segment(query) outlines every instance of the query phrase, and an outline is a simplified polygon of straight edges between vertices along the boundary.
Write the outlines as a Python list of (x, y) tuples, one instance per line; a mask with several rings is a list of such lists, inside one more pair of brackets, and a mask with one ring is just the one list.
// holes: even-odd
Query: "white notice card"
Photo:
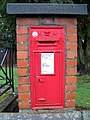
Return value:
[(54, 74), (54, 53), (41, 53), (41, 74)]

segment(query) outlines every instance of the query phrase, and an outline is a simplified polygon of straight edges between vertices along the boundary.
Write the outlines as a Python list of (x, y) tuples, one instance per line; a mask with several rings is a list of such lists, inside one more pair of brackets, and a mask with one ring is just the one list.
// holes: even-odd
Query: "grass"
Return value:
[(77, 89), (76, 94), (77, 92), (76, 99), (76, 105), (79, 107), (86, 108), (90, 108), (90, 75), (83, 75), (78, 77), (77, 85)]
[(17, 68), (14, 68), (14, 72), (13, 70), (14, 74), (14, 87), (17, 88), (18, 86), (18, 79), (17, 72)]
[[(13, 70), (14, 76), (14, 89), (17, 90), (18, 85), (18, 81), (17, 83), (18, 79), (17, 72), (17, 68), (15, 66)], [(8, 97), (10, 93), (9, 92), (5, 92), (1, 97), (0, 95), (0, 102), (7, 98)], [(4, 84), (5, 82), (5, 80), (0, 80), (0, 84)], [(1, 70), (0, 71), (0, 76), (1, 74), (4, 78), (5, 76)], [(3, 68), (5, 69), (4, 66)], [(7, 70), (8, 70), (8, 69), (7, 68)]]
[[(18, 79), (17, 72), (17, 68), (15, 66), (13, 70), (14, 76), (14, 88), (16, 89), (18, 86), (18, 81), (17, 83)], [(4, 77), (5, 76), (2, 71), (0, 71), (0, 75), (2, 75)], [(0, 80), (1, 85), (3, 83), (5, 83), (5, 80), (1, 81), (3, 80)]]
[(10, 94), (6, 93), (1, 96), (0, 97), (0, 102), (7, 98), (9, 95)]

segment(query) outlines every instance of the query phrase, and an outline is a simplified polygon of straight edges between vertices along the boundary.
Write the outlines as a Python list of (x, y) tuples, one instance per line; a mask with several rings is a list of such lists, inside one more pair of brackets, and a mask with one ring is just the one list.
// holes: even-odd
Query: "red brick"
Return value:
[(75, 44), (67, 44), (67, 47), (66, 45), (67, 50), (77, 50), (77, 44), (73, 43)]
[(27, 68), (21, 68), (23, 69), (18, 69), (18, 76), (27, 76)]
[(40, 20), (40, 18), (18, 18), (16, 23), (18, 24), (16, 25), (26, 25), (39, 24)]
[(71, 35), (69, 34), (67, 38), (69, 42), (77, 42), (77, 35)]
[(77, 25), (77, 19), (71, 18), (56, 18), (55, 21), (56, 24), (62, 24), (73, 25)]
[(17, 44), (17, 50), (22, 51), (28, 50), (27, 49), (27, 45), (25, 44)]
[(44, 18), (43, 20), (43, 24), (53, 24), (53, 19), (51, 18)]
[(66, 63), (67, 67), (72, 67), (77, 66), (77, 60), (67, 60)]
[(66, 84), (76, 84), (77, 78), (76, 76), (67, 76), (66, 79)]
[(18, 26), (16, 29), (16, 33), (19, 34), (19, 35), (28, 33), (28, 27), (26, 26)]
[(76, 92), (69, 94), (66, 95), (66, 100), (75, 100), (76, 98)]
[(17, 60), (17, 67), (26, 67), (27, 69), (28, 65), (28, 60)]
[(71, 75), (76, 75), (77, 73), (77, 68), (76, 67), (74, 68), (67, 68), (66, 70), (66, 74)]
[(17, 51), (17, 59), (27, 59), (28, 57), (28, 52), (26, 51)]
[(67, 52), (67, 58), (73, 58), (71, 59), (76, 58), (77, 58), (77, 52), (72, 51), (68, 51), (70, 52)]
[(18, 80), (18, 84), (21, 85), (28, 85), (29, 81), (28, 83), (28, 78), (26, 77), (19, 77)]
[(77, 27), (75, 26), (68, 26), (67, 29), (67, 33), (70, 34), (76, 34), (77, 32)]
[(76, 85), (66, 85), (65, 88), (66, 92), (72, 92), (76, 91)]
[(17, 42), (27, 42), (27, 35), (17, 35)]
[(19, 93), (18, 96), (18, 100), (29, 100), (30, 99), (30, 95), (29, 94), (21, 93), (23, 94)]
[(19, 85), (18, 88), (18, 92), (29, 92), (29, 86), (25, 85)]
[(75, 108), (76, 103), (74, 102), (76, 101), (67, 101), (66, 104), (66, 108)]
[(29, 109), (30, 107), (30, 103), (28, 102), (19, 102), (19, 108), (22, 109)]

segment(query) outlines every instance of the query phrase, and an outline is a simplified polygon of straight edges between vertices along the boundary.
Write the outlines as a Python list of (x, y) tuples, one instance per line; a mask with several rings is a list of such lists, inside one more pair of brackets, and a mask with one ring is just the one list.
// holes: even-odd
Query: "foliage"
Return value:
[(90, 38), (90, 16), (88, 16), (87, 20), (88, 18), (88, 23), (86, 31), (87, 32), (87, 36)]
[(73, 0), (74, 3), (81, 4), (79, 3), (84, 4), (90, 4), (90, 0)]
[(14, 15), (10, 15), (6, 14), (6, 3), (9, 2), (15, 2), (15, 0), (1, 0), (0, 3), (0, 40), (1, 40), (3, 35), (8, 35), (6, 34), (12, 33), (13, 34), (14, 44), (15, 42), (15, 25), (16, 27), (15, 22), (15, 16)]
[(73, 3), (73, 1), (71, 0), (50, 0), (50, 2), (56, 3), (54, 2), (61, 3)]
[(45, 2), (50, 3), (73, 3), (73, 1), (71, 0), (31, 0), (31, 2), (36, 2), (47, 3)]

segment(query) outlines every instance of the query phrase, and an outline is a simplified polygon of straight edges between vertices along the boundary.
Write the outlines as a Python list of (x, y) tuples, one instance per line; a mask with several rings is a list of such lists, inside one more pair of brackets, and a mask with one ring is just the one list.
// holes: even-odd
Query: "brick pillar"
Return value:
[(39, 23), (39, 19), (37, 18), (38, 19), (32, 18), (17, 18), (16, 24), (17, 24), (16, 28), (17, 40), (17, 59), (18, 75), (18, 95), (19, 105), (19, 109), (30, 109), (30, 101), (31, 103), (30, 96), (30, 61), (29, 57), (30, 59), (29, 50), (30, 50), (29, 47), (30, 49), (29, 44), (30, 44), (29, 41), (29, 29), (30, 25), (37, 25)]
[(77, 76), (76, 78), (77, 72), (77, 28), (74, 24), (71, 26), (67, 26), (67, 47), (66, 45), (67, 54), (66, 69), (66, 88), (65, 86), (66, 94), (66, 107), (70, 107), (69, 108), (75, 107), (76, 103), (76, 84)]
[(65, 74), (65, 107), (68, 108), (75, 108), (76, 102), (76, 84), (77, 76), (76, 78), (77, 74), (77, 20), (74, 18), (56, 18), (55, 22), (60, 25), (63, 25), (65, 27), (66, 41), (66, 59)]
[(29, 92), (29, 87), (28, 72), (28, 66), (29, 68), (28, 63), (28, 54), (27, 49), (28, 45), (27, 47), (28, 42), (27, 37), (28, 31), (28, 27), (26, 26), (22, 26), (17, 24), (17, 31), (16, 29), (17, 35), (17, 59), (18, 75), (18, 94), (19, 104), (19, 108), (29, 108), (30, 92), (29, 94), (30, 90)]
[(30, 49), (30, 45), (29, 38), (30, 38), (29, 34), (29, 30), (30, 26), (34, 25), (43, 25), (41, 24), (48, 25), (55, 24), (59, 26), (64, 26), (65, 34), (65, 58), (66, 56), (65, 65), (65, 96), (64, 101), (65, 99), (65, 105), (64, 107), (70, 108), (74, 108), (75, 107), (76, 91), (76, 84), (77, 76), (76, 78), (77, 72), (77, 20), (74, 18), (63, 18), (55, 17), (57, 18), (52, 17), (48, 18), (41, 18), (35, 17), (37, 18), (17, 18), (17, 23), (16, 21), (17, 27), (16, 26), (17, 40), (17, 58), (18, 76), (18, 92), (19, 108), (22, 109), (30, 109), (30, 102), (31, 104), (30, 95), (30, 52), (29, 54)]

